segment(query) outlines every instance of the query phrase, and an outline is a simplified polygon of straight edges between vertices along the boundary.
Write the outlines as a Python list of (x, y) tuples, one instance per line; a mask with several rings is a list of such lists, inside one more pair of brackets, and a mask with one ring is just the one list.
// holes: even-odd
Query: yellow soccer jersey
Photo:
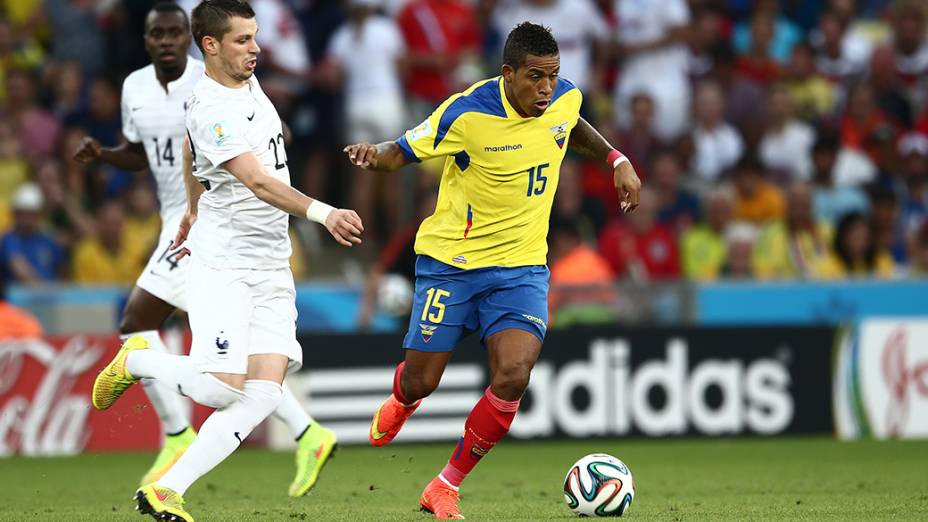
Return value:
[(408, 160), (419, 161), (440, 156), (446, 156), (435, 213), (420, 225), (415, 244), (415, 251), (456, 267), (470, 269), (493, 266), (508, 267), (546, 264), (548, 224), (561, 164), (565, 154), (570, 133), (578, 121), (582, 95), (572, 83), (564, 79), (558, 80), (550, 105), (541, 117), (521, 117), (506, 99), (502, 77), (482, 81), (443, 102), (428, 119), (398, 139), (397, 143)]

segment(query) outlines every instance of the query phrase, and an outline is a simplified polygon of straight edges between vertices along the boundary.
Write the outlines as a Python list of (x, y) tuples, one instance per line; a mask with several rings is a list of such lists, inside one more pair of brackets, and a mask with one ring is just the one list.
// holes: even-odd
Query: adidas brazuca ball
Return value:
[(567, 505), (576, 515), (594, 517), (622, 516), (630, 508), (635, 494), (632, 474), (626, 465), (620, 460), (608, 454), (594, 453), (585, 456), (575, 463), (568, 472), (564, 482), (564, 494)]

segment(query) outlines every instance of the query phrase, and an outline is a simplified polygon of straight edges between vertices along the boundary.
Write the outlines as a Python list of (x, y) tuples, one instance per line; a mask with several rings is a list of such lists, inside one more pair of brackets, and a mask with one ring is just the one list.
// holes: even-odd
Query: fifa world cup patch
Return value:
[(557, 125), (549, 128), (553, 135), (555, 141), (559, 148), (563, 148), (567, 135), (567, 129), (568, 125), (567, 121)]
[(215, 142), (217, 146), (221, 146), (226, 140), (229, 136), (225, 132), (224, 125), (220, 122), (215, 122), (210, 128), (212, 134)]
[(416, 141), (422, 138), (428, 137), (433, 133), (433, 129), (429, 121), (425, 120), (420, 124), (409, 132), (409, 141)]
[(422, 338), (424, 342), (428, 343), (432, 338), (438, 326), (419, 324)]

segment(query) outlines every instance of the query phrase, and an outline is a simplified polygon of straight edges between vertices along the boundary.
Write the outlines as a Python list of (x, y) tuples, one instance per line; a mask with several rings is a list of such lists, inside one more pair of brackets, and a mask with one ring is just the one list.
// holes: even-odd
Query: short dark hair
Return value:
[(515, 27), (509, 34), (504, 45), (503, 56), (503, 63), (515, 69), (525, 64), (527, 55), (542, 56), (554, 56), (559, 54), (558, 45), (549, 28), (529, 22), (523, 22)]
[(183, 17), (186, 27), (190, 28), (190, 22), (187, 13), (182, 6), (173, 1), (159, 1), (151, 8), (150, 13), (155, 12), (160, 14), (165, 13), (178, 13)]
[(202, 46), (202, 40), (206, 35), (220, 40), (231, 29), (229, 20), (233, 17), (254, 18), (255, 12), (246, 0), (204, 0), (192, 10), (192, 31), (195, 42), (202, 53), (206, 54)]

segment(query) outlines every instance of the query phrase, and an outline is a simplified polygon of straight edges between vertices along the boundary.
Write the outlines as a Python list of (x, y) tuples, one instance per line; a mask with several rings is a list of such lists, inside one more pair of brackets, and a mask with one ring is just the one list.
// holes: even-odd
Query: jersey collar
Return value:
[(498, 83), (500, 98), (508, 119), (514, 119), (519, 120), (528, 118), (521, 115), (511, 104), (506, 95), (504, 84), (504, 78), (500, 75), (497, 81)]

